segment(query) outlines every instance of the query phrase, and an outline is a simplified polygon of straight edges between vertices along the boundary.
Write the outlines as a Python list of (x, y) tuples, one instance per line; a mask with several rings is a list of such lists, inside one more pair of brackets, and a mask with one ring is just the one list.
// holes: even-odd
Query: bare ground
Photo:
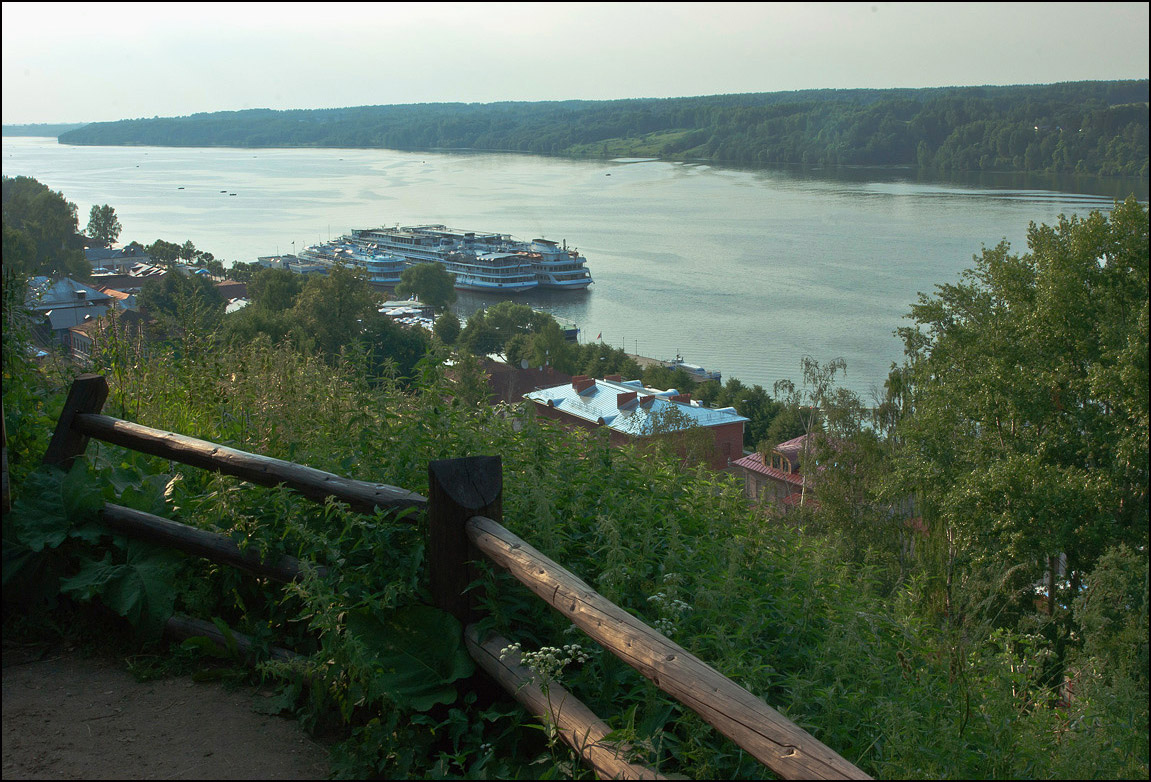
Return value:
[(252, 689), (230, 690), (220, 683), (198, 683), (184, 677), (139, 683), (115, 657), (86, 657), (67, 649), (23, 655), (8, 647), (3, 658), (2, 779), (319, 779), (328, 775), (328, 754), (322, 746), (309, 738), (294, 721), (258, 713), (255, 709), (267, 695)]

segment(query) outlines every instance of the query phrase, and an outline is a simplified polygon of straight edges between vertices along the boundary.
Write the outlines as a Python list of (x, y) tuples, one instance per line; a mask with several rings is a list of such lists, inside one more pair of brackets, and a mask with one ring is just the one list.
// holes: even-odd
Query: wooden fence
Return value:
[[(506, 570), (606, 649), (672, 696), (783, 778), (868, 779), (860, 770), (753, 695), (674, 642), (596, 593), (591, 587), (502, 526), (502, 468), (498, 455), (435, 461), (429, 465), (429, 498), (396, 487), (352, 480), (301, 465), (241, 451), (101, 415), (108, 389), (103, 375), (81, 375), (74, 383), (43, 461), (66, 469), (84, 452), (90, 438), (268, 486), (284, 485), (320, 503), (332, 497), (363, 513), (412, 509), (425, 511), (429, 576), (435, 604), (462, 620), (466, 647), (477, 665), (535, 715), (549, 722), (602, 778), (661, 779), (656, 771), (626, 761), (625, 749), (604, 740), (611, 729), (572, 695), (553, 683), (546, 696), (517, 658), (500, 659), (500, 651), (510, 643), (497, 635), (481, 638), (476, 628), (477, 608), (467, 588), (476, 578), (475, 563), (483, 558)], [(222, 562), (285, 583), (300, 574), (300, 562), (288, 556), (268, 563), (251, 552), (243, 552), (229, 538), (109, 503), (101, 513), (103, 522), (111, 531)], [(169, 627), (178, 635), (213, 635), (214, 627), (196, 620), (174, 619)]]

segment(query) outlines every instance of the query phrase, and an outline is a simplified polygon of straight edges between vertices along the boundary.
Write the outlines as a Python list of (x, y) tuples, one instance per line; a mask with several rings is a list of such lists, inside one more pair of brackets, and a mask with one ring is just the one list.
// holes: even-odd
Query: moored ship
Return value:
[(415, 226), (353, 230), (350, 239), (359, 245), (373, 245), (381, 251), (402, 256), (409, 265), (436, 262), (443, 263), (448, 271), (456, 275), (456, 287), (460, 289), (515, 294), (538, 288), (569, 290), (585, 289), (593, 282), (584, 257), (574, 250), (545, 239), (523, 242), (505, 234), (464, 231), (441, 225)]
[(561, 248), (556, 242), (543, 239), (535, 239), (530, 243), (529, 254), (539, 287), (545, 288), (571, 290), (582, 290), (587, 288), (593, 281), (582, 256), (575, 249), (569, 250), (565, 243)]
[(311, 246), (300, 252), (299, 259), (305, 262), (319, 264), (326, 267), (332, 267), (340, 264), (361, 269), (371, 286), (382, 289), (393, 289), (399, 284), (402, 272), (408, 264), (402, 256), (380, 251), (378, 247), (350, 242), (346, 239)]

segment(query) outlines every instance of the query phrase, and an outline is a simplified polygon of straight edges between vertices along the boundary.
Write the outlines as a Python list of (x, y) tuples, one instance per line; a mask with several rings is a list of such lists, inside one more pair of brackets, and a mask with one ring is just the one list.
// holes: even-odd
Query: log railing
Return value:
[[(426, 510), (427, 558), (434, 602), (464, 622), (466, 648), (482, 670), (557, 731), (602, 778), (660, 779), (659, 773), (626, 761), (625, 748), (604, 742), (611, 729), (576, 698), (553, 682), (545, 694), (517, 658), (501, 659), (500, 650), (509, 644), (500, 637), (481, 638), (474, 623), (479, 617), (470, 587), (478, 575), (474, 564), (483, 558), (506, 570), (600, 644), (784, 778), (867, 779), (867, 775), (753, 695), (686, 650), (595, 592), (591, 587), (502, 526), (502, 467), (498, 455), (438, 461), (429, 464), (429, 498), (392, 486), (352, 480), (303, 466), (128, 422), (100, 414), (109, 390), (102, 375), (82, 375), (74, 382), (44, 461), (66, 469), (84, 452), (90, 438), (232, 476), (263, 486), (286, 486), (320, 503), (333, 498), (360, 512)], [(241, 550), (228, 538), (120, 506), (106, 505), (101, 521), (112, 531), (201, 556), (285, 583), (301, 573), (300, 563), (289, 556), (268, 563), (253, 552)], [(200, 627), (210, 637), (206, 624), (186, 619), (176, 623), (176, 632), (186, 635)]]

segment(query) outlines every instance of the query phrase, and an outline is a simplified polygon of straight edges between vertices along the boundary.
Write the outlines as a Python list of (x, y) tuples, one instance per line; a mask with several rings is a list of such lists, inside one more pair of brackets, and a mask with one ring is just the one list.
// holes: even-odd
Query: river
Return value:
[[(267, 149), (62, 146), (50, 138), (3, 138), (3, 175), (33, 177), (76, 204), (82, 230), (92, 204), (112, 204), (123, 227), (122, 240), (191, 242), (227, 262), (292, 251), (360, 227), (425, 223), (565, 241), (587, 257), (595, 283), (586, 293), (538, 293), (519, 299), (579, 325), (583, 342), (597, 339), (645, 356), (683, 359), (769, 389), (778, 378), (799, 379), (801, 356), (847, 359), (845, 385), (869, 400), (902, 352), (894, 333), (919, 293), (956, 280), (981, 248), (1005, 239), (1024, 252), (1029, 222), (1052, 223), (1060, 216), (1107, 209), (1130, 192), (1146, 202), (1147, 182), (977, 174), (945, 181), (889, 169), (809, 170), (781, 167), (746, 169), (653, 160), (577, 160), (510, 154), (339, 149)], [(461, 292), (458, 310), (463, 317), (494, 298)]]

